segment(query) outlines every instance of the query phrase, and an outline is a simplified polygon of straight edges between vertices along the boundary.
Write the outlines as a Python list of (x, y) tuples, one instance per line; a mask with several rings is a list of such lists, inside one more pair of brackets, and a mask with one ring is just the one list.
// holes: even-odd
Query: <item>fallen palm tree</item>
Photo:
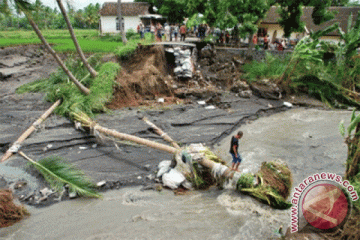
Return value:
[(24, 218), (24, 217), (29, 215), (29, 214), (26, 209), (22, 206), (18, 206), (14, 204), (13, 200), (13, 196), (11, 190), (0, 190), (0, 228), (7, 227), (12, 225)]
[(72, 165), (64, 161), (61, 157), (55, 156), (49, 157), (42, 159), (37, 162), (33, 160), (21, 151), (19, 151), (19, 154), (32, 164), (44, 177), (47, 182), (57, 191), (61, 191), (65, 185), (66, 185), (70, 192), (75, 192), (78, 196), (95, 197), (101, 197), (101, 195), (97, 193), (95, 189), (95, 185), (89, 180), (85, 176), (85, 175), (81, 170), (77, 169)]
[(142, 120), (151, 127), (153, 131), (163, 138), (164, 140), (169, 142), (171, 143), (173, 147), (178, 148), (176, 149), (180, 148), (178, 144), (166, 133), (164, 132), (153, 123), (149, 121), (145, 116)]
[(173, 166), (177, 171), (181, 173), (194, 185), (196, 189), (203, 189), (225, 178), (230, 179), (237, 184), (237, 190), (248, 193), (275, 208), (284, 209), (292, 205), (285, 201), (290, 192), (292, 181), (291, 172), (285, 164), (277, 162), (264, 163), (258, 174), (259, 181), (254, 181), (254, 177), (244, 188), (243, 185), (244, 179), (247, 175), (232, 171), (224, 162), (207, 148), (200, 144), (192, 144), (186, 147), (178, 149), (173, 147), (141, 138), (127, 134), (118, 132), (101, 126), (83, 113), (72, 113), (74, 119), (82, 124), (82, 127), (89, 129), (96, 137), (102, 134), (129, 141), (174, 154)]

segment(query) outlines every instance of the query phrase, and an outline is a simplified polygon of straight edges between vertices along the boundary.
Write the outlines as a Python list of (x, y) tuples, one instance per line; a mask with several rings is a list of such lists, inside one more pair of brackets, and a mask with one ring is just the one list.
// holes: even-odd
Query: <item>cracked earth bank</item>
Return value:
[[(114, 234), (114, 239), (133, 239), (139, 236), (135, 233), (142, 230), (134, 224), (141, 221), (143, 227), (167, 223), (162, 228), (165, 232), (161, 235), (156, 235), (159, 231), (149, 231), (156, 238), (166, 237), (165, 226), (185, 224), (183, 229), (192, 229), (192, 224), (200, 219), (210, 219), (206, 224), (211, 228), (226, 218), (225, 225), (219, 225), (218, 233), (201, 230), (192, 235), (177, 235), (182, 239), (190, 237), (203, 236), (205, 232), (209, 232), (207, 239), (218, 239), (222, 237), (239, 237), (243, 239), (253, 239), (268, 234), (272, 237), (278, 236), (273, 232), (281, 225), (288, 223), (289, 213), (275, 211), (246, 196), (242, 196), (230, 190), (212, 190), (207, 193), (191, 193), (189, 197), (174, 198), (167, 193), (159, 196), (155, 193), (142, 193), (136, 189), (125, 190), (130, 186), (153, 184), (152, 176), (160, 160), (171, 159), (171, 155), (151, 148), (125, 144), (121, 142), (115, 144), (110, 141), (99, 142), (96, 138), (75, 129), (70, 121), (62, 117), (52, 115), (22, 144), (22, 151), (34, 159), (39, 159), (52, 155), (60, 155), (82, 170), (95, 182), (103, 181), (107, 182), (103, 189), (119, 188), (124, 190), (107, 192), (102, 203), (92, 201), (84, 204), (84, 209), (90, 207), (96, 209), (114, 209), (113, 202), (119, 200), (117, 207), (130, 213), (118, 220), (122, 212), (107, 213), (111, 222), (120, 221), (135, 231), (130, 232), (115, 227), (104, 237), (110, 237)], [(96, 120), (100, 125), (122, 132), (164, 143), (162, 139), (151, 132), (146, 124), (139, 119), (145, 116), (181, 144), (202, 143), (215, 147), (216, 152), (229, 162), (231, 157), (227, 154), (229, 135), (241, 128), (244, 132), (244, 147), (240, 147), (245, 159), (243, 167), (255, 173), (261, 161), (281, 158), (289, 162), (294, 174), (294, 186), (307, 175), (324, 169), (340, 174), (344, 172), (342, 164), (346, 156), (346, 149), (341, 145), (341, 139), (335, 132), (338, 128), (326, 130), (332, 133), (321, 137), (323, 133), (313, 129), (327, 129), (326, 120), (332, 118), (331, 127), (336, 126), (343, 115), (347, 120), (350, 112), (307, 111), (304, 107), (281, 114), (274, 114), (288, 110), (281, 101), (255, 97), (241, 98), (230, 92), (221, 93), (218, 105), (229, 107), (210, 109), (196, 102), (202, 98), (193, 98), (193, 103), (152, 108), (148, 107), (126, 108), (97, 116)], [(52, 104), (42, 101), (43, 95), (31, 93), (19, 95), (14, 93), (16, 88), (25, 83), (46, 77), (57, 68), (52, 58), (39, 47), (29, 47), (7, 48), (0, 50), (0, 144), (1, 156), (11, 143), (39, 117)], [(46, 185), (39, 175), (27, 167), (26, 161), (16, 155), (0, 166), (0, 188), (10, 187), (23, 202), (31, 205), (44, 206), (57, 202), (59, 198), (50, 198), (44, 202), (34, 198)], [(95, 232), (85, 228), (82, 234), (71, 228), (79, 221), (70, 211), (78, 206), (75, 202), (70, 204), (69, 214), (73, 221), (65, 225), (71, 230), (64, 239), (74, 236), (84, 239), (84, 236), (96, 236)], [(136, 207), (132, 210), (127, 210), (120, 207), (131, 202)], [(162, 209), (160, 214), (153, 206), (154, 202), (159, 202)], [(324, 126), (319, 128), (310, 124), (318, 119)], [(49, 208), (59, 208), (58, 213), (65, 207), (65, 202)], [(64, 235), (54, 233), (50, 238), (58, 238)], [(211, 209), (219, 214), (207, 214), (207, 209)], [(12, 229), (5, 233), (4, 237), (11, 236)], [(27, 182), (23, 187), (17, 187), (19, 182)], [(270, 222), (265, 219), (276, 219), (277, 215), (279, 221)], [(170, 221), (174, 215), (178, 217), (177, 221)], [(36, 227), (34, 233), (30, 238), (36, 239)], [(17, 238), (21, 239), (22, 233), (17, 232)], [(175, 227), (174, 231), (180, 234), (181, 230)], [(295, 133), (290, 137), (286, 137), (286, 133)], [(28, 235), (33, 226), (25, 231)], [(272, 218), (267, 218), (269, 214), (274, 214)], [(166, 203), (164, 199), (169, 200), (172, 204)], [(183, 209), (183, 204), (190, 206)], [(326, 112), (329, 116), (320, 114)], [(191, 206), (199, 210), (190, 209)]]

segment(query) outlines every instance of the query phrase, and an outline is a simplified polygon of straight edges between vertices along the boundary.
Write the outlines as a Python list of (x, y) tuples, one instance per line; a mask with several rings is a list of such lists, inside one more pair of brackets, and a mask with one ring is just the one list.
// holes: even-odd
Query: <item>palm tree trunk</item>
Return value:
[(90, 90), (80, 83), (65, 65), (58, 55), (57, 54), (51, 47), (44, 37), (36, 24), (31, 17), (30, 14), (25, 11), (24, 12), (24, 13), (28, 20), (30, 24), (36, 33), (39, 38), (45, 46), (48, 52), (52, 55), (63, 70), (69, 77), (72, 82), (80, 89), (80, 91), (87, 95), (91, 94), (90, 93)]
[(150, 122), (145, 116), (142, 120), (146, 123), (160, 136), (165, 140), (171, 143), (175, 148), (179, 149), (180, 147), (168, 134), (164, 132), (154, 124), (151, 122)]
[[(19, 144), (23, 142), (36, 128), (39, 125), (51, 114), (60, 103), (62, 101), (58, 100), (37, 120), (19, 137), (13, 145), (16, 143)], [(3, 162), (12, 156), (13, 152), (9, 150), (8, 149), (1, 159), (0, 163), (1, 162)]]
[(127, 134), (118, 132), (114, 130), (108, 129), (99, 125), (94, 126), (94, 130), (96, 130), (101, 133), (121, 139), (133, 142), (150, 147), (156, 149), (174, 154), (176, 153), (177, 149), (173, 147), (152, 141)]
[(83, 52), (78, 42), (68, 16), (64, 7), (61, 1), (62, 0), (56, 0), (59, 7), (62, 13), (67, 25), (72, 39), (74, 43), (76, 49), (82, 61), (90, 73), (93, 78), (94, 78), (97, 76), (97, 72), (91, 67), (83, 53)]
[(121, 0), (118, 0), (117, 3), (117, 16), (120, 27), (120, 31), (122, 35), (122, 41), (125, 45), (127, 42), (125, 30), (124, 21), (123, 21), (121, 8), (122, 8), (121, 4)]

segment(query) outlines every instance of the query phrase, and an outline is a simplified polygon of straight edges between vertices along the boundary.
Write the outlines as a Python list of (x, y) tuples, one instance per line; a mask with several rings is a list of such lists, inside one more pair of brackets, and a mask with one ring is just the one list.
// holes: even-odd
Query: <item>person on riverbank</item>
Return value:
[(243, 135), (243, 133), (244, 132), (240, 131), (234, 136), (232, 136), (230, 146), (230, 154), (231, 154), (233, 159), (232, 161), (232, 165), (231, 170), (238, 171), (238, 168), (242, 160), (241, 155), (238, 153), (239, 139), (241, 139)]
[(142, 22), (140, 22), (137, 28), (138, 32), (140, 35), (140, 39), (143, 39), (144, 37), (144, 29), (145, 31), (144, 26)]
[(268, 35), (265, 35), (264, 40), (264, 48), (265, 50), (269, 49), (269, 44)]
[(177, 23), (176, 23), (174, 27), (174, 34), (175, 40), (177, 43), (178, 39), (179, 27)]
[(186, 35), (187, 30), (185, 24), (183, 24), (180, 28), (180, 33), (181, 37), (180, 41), (185, 41)]
[(164, 31), (165, 33), (165, 41), (171, 41), (170, 38), (171, 33), (171, 29), (169, 24), (165, 23)]
[(156, 30), (155, 34), (156, 36), (157, 42), (161, 42), (162, 40), (162, 34), (163, 28), (160, 22), (158, 22), (156, 26)]
[(258, 39), (256, 34), (254, 34), (252, 40), (253, 44), (256, 46), (258, 43)]

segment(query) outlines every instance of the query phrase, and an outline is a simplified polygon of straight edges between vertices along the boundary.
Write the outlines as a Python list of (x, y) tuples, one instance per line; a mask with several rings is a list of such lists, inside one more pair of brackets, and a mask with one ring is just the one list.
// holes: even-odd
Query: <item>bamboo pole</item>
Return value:
[(142, 120), (146, 123), (152, 128), (153, 128), (154, 131), (165, 140), (171, 143), (175, 148), (179, 149), (180, 147), (168, 134), (164, 132), (153, 123), (149, 121), (145, 116)]
[[(16, 140), (13, 144), (12, 147), (16, 144), (19, 144), (23, 142), (36, 128), (39, 125), (50, 115), (61, 102), (62, 101), (58, 100), (38, 119)], [(10, 149), (6, 151), (6, 152), (1, 159), (0, 163), (1, 162), (3, 162), (12, 156), (13, 152), (10, 151)]]

